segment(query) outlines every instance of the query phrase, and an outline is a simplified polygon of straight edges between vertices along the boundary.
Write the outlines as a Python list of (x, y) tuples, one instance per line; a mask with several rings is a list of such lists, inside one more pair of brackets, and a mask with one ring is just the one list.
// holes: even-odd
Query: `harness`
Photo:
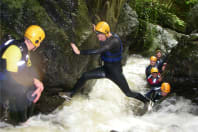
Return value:
[(26, 65), (29, 59), (28, 51), (24, 48), (24, 43), (20, 43), (20, 42), (13, 39), (11, 39), (7, 41), (1, 45), (0, 46), (0, 80), (3, 80), (5, 75), (6, 70), (7, 72), (6, 67), (6, 60), (2, 58), (2, 56), (4, 52), (4, 50), (5, 52), (7, 48), (12, 45), (15, 45), (20, 48), (22, 55), (22, 57), (20, 61), (19, 60), (17, 64), (19, 71), (26, 67)]
[(122, 42), (118, 35), (117, 34), (113, 34), (113, 37), (117, 38), (120, 42), (120, 48), (119, 52), (115, 53), (112, 53), (109, 51), (104, 52), (101, 56), (101, 59), (105, 62), (117, 62), (121, 61), (122, 57), (122, 51), (123, 47)]

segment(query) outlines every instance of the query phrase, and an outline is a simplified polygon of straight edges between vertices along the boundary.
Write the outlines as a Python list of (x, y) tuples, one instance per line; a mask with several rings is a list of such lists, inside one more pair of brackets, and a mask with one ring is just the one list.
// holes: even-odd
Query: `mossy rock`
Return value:
[(198, 96), (198, 71), (197, 67), (198, 63), (198, 55), (197, 57), (198, 51), (198, 44), (197, 40), (193, 40), (192, 42), (192, 39), (188, 37), (183, 37), (177, 46), (173, 48), (169, 56), (168, 57), (168, 64), (165, 72), (163, 75), (164, 80), (171, 83), (172, 87), (172, 91), (177, 93), (177, 94), (193, 100)]

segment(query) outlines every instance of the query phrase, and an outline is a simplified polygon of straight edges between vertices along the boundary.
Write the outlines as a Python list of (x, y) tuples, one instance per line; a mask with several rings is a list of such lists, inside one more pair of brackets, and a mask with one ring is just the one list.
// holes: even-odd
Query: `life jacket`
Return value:
[(158, 75), (155, 79), (152, 75), (152, 74), (149, 75), (147, 79), (148, 82), (150, 86), (154, 87), (159, 86), (161, 86), (161, 82), (159, 81), (160, 75), (160, 73), (158, 73)]
[(19, 60), (17, 64), (18, 68), (18, 72), (28, 66), (28, 67), (31, 66), (31, 62), (29, 57), (27, 48), (24, 46), (27, 46), (23, 43), (25, 42), (21, 42), (13, 39), (11, 39), (7, 41), (1, 45), (0, 46), (0, 81), (3, 77), (4, 79), (4, 75), (7, 70), (6, 69), (6, 60), (2, 58), (3, 53), (5, 52), (8, 47), (12, 45), (17, 45), (15, 46), (19, 47), (20, 50), (22, 54), (22, 57), (20, 61)]
[[(117, 34), (113, 34), (113, 37), (117, 38), (119, 40), (120, 44), (120, 48), (119, 52), (115, 53), (111, 53), (110, 51), (107, 51), (101, 54), (101, 59), (105, 62), (117, 62), (121, 61), (122, 57), (122, 51), (123, 47), (122, 42), (118, 35)], [(102, 43), (99, 44), (104, 45)]]

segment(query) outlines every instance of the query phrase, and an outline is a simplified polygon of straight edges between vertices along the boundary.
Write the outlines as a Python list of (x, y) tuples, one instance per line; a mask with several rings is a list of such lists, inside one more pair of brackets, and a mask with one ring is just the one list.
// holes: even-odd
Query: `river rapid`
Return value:
[[(19, 126), (14, 126), (1, 122), (0, 125), (0, 132), (109, 132), (113, 130), (120, 132), (197, 132), (198, 124), (198, 106), (193, 105), (190, 100), (185, 99), (181, 97), (173, 96), (162, 102), (159, 107), (157, 111), (149, 112), (144, 113), (143, 108), (143, 103), (135, 99), (126, 97), (118, 87), (108, 79), (98, 79), (89, 94), (89, 97), (82, 95), (78, 94), (70, 101), (65, 101), (65, 103), (50, 114), (46, 115), (41, 114), (36, 116), (31, 117), (27, 122)], [(127, 63), (123, 68), (123, 72), (127, 80), (131, 90), (137, 91), (143, 94), (145, 94), (149, 89), (146, 84), (145, 77), (145, 68), (149, 63), (149, 59), (142, 57), (138, 55), (133, 55), (128, 58)]]

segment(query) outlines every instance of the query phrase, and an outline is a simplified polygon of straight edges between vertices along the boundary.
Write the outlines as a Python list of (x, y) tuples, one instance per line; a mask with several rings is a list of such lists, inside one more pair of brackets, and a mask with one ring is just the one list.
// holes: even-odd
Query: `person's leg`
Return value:
[(151, 95), (153, 92), (152, 88), (151, 90), (146, 93), (145, 96), (146, 97), (150, 99), (151, 99)]
[(120, 68), (118, 67), (112, 67), (111, 70), (108, 71), (109, 74), (106, 74), (107, 78), (108, 78), (118, 85), (122, 91), (123, 91), (126, 96), (135, 98), (145, 103), (145, 102), (149, 101), (141, 94), (133, 91), (131, 91), (125, 78), (123, 74), (122, 75), (122, 70), (120, 66)]
[(74, 88), (72, 89), (71, 98), (78, 90), (79, 89), (84, 85), (87, 80), (92, 79), (104, 78), (106, 76), (104, 71), (103, 67), (99, 67), (101, 68), (97, 68), (91, 71), (83, 73), (83, 75), (81, 77), (74, 86)]
[(3, 95), (3, 89), (2, 84), (3, 80), (0, 80), (0, 118), (4, 117), (3, 116), (3, 111), (4, 111), (3, 107), (4, 101), (3, 97), (4, 93)]
[(31, 87), (26, 86), (19, 84), (16, 80), (12, 78), (12, 75), (8, 74), (8, 78), (5, 82), (4, 86), (6, 87), (6, 95), (9, 102), (9, 108), (10, 120), (12, 120), (14, 124), (23, 122), (27, 120), (29, 116), (27, 114), (27, 108), (32, 104), (28, 102), (30, 102), (28, 99), (27, 95), (27, 91), (32, 90)]

